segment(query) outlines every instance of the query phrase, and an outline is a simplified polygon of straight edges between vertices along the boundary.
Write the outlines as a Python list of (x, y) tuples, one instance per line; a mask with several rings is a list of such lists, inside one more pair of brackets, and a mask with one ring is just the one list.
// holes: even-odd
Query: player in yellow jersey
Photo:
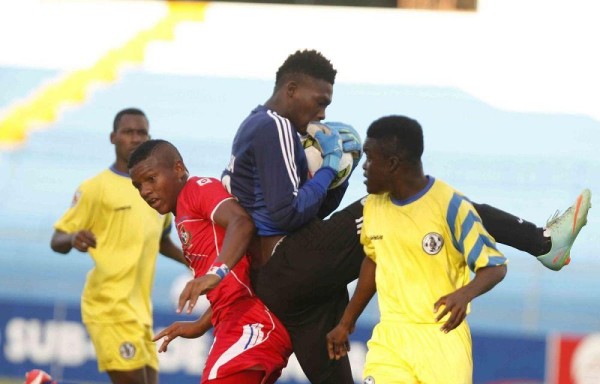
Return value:
[(116, 159), (113, 165), (80, 185), (67, 212), (54, 224), (55, 231), (51, 240), (51, 247), (54, 251), (66, 254), (74, 248), (81, 252), (89, 252), (95, 264), (88, 274), (81, 300), (82, 318), (95, 348), (100, 372), (105, 370), (114, 384), (156, 384), (158, 380), (158, 362), (156, 348), (153, 342), (151, 291), (154, 278), (157, 252), (185, 264), (181, 250), (169, 238), (172, 215), (161, 215), (146, 204), (132, 184), (128, 172), (127, 163), (130, 155), (139, 145), (149, 139), (149, 123), (144, 113), (140, 109), (131, 108), (120, 111), (115, 117), (109, 141), (115, 145)]
[[(327, 336), (329, 358), (340, 358), (346, 354), (348, 347), (348, 335), (353, 331), (356, 320), (377, 290), (381, 317), (369, 341), (364, 373), (364, 383), (373, 384), (448, 384), (471, 384), (473, 371), (470, 331), (466, 320), (471, 300), (491, 289), (504, 278), (507, 270), (505, 257), (497, 250), (495, 240), (487, 233), (475, 209), (467, 198), (442, 181), (424, 174), (421, 159), (423, 148), (423, 133), (418, 121), (402, 116), (387, 116), (373, 122), (369, 128), (364, 146), (366, 160), (363, 166), (368, 194), (365, 204), (361, 240), (367, 257), (363, 261), (356, 290), (339, 323)], [(470, 275), (471, 270), (474, 274), (472, 281)]]

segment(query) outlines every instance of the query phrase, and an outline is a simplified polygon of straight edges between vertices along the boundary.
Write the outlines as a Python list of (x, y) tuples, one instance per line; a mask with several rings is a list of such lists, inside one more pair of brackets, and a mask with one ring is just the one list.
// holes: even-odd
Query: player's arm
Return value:
[(90, 230), (83, 230), (72, 233), (67, 233), (59, 230), (55, 230), (51, 239), (51, 249), (56, 252), (64, 254), (69, 253), (74, 248), (82, 252), (87, 252), (90, 247), (95, 249), (96, 245), (96, 237)]
[(157, 352), (166, 352), (169, 344), (173, 340), (178, 337), (182, 337), (188, 339), (202, 337), (212, 326), (211, 319), (212, 313), (212, 309), (210, 306), (199, 319), (192, 321), (179, 321), (175, 322), (157, 334), (153, 339), (153, 341), (157, 341), (163, 338), (162, 343)]
[(451, 314), (447, 321), (443, 325), (441, 329), (445, 334), (456, 328), (465, 318), (467, 314), (467, 307), (470, 302), (477, 297), (489, 291), (501, 281), (505, 277), (507, 270), (506, 265), (496, 265), (480, 268), (475, 272), (475, 276), (471, 282), (452, 293), (441, 297), (434, 305), (434, 313), (437, 313), (441, 306), (444, 306), (443, 310), (436, 316), (436, 321), (439, 321), (450, 312)]
[(335, 188), (328, 190), (326, 197), (319, 210), (318, 217), (324, 218), (337, 209), (341, 202), (349, 185), (349, 178), (358, 165), (362, 156), (362, 142), (359, 134), (353, 127), (347, 124), (339, 122), (326, 122), (324, 123), (328, 128), (338, 132), (342, 141), (342, 148), (343, 152), (350, 152), (354, 154), (352, 168), (350, 174), (344, 183)]
[(218, 225), (225, 228), (225, 233), (222, 246), (218, 257), (213, 265), (206, 274), (190, 281), (186, 285), (180, 296), (177, 312), (181, 312), (187, 303), (189, 303), (187, 312), (190, 313), (195, 305), (199, 296), (216, 287), (219, 283), (239, 261), (246, 253), (255, 231), (255, 227), (252, 219), (234, 198), (230, 198), (222, 202), (215, 211), (213, 215), (213, 221)]
[(163, 255), (187, 266), (189, 266), (188, 260), (185, 258), (181, 249), (175, 245), (170, 236), (172, 225), (173, 215), (170, 213), (164, 216), (163, 231), (160, 239), (159, 246), (159, 252)]
[[(316, 217), (327, 194), (328, 188), (335, 176), (336, 171), (329, 167), (324, 167), (318, 170), (312, 178), (301, 185), (302, 178), (297, 169), (298, 158), (304, 155), (291, 138), (298, 134), (289, 124), (282, 127), (270, 122), (268, 126), (263, 129), (264, 134), (256, 137), (254, 142), (256, 167), (262, 188), (265, 201), (270, 217), (278, 228), (284, 231), (292, 231)], [(338, 147), (340, 157), (342, 152), (337, 140), (335, 142)]]
[(252, 219), (245, 210), (235, 199), (230, 199), (223, 202), (214, 213), (213, 218), (214, 222), (226, 229), (221, 252), (218, 258), (221, 262), (226, 264), (229, 268), (233, 268), (237, 263), (245, 254), (254, 234), (255, 229), (254, 224)]
[(354, 331), (357, 320), (373, 296), (376, 292), (375, 275), (376, 265), (374, 261), (368, 257), (365, 257), (362, 264), (356, 288), (352, 297), (346, 308), (340, 321), (336, 327), (327, 334), (327, 346), (330, 359), (339, 359), (347, 354), (350, 350), (349, 335)]
[(187, 266), (190, 264), (188, 262), (185, 258), (181, 249), (175, 245), (170, 236), (168, 232), (163, 234), (160, 241), (160, 245), (159, 252), (163, 255)]
[[(446, 333), (456, 328), (466, 317), (469, 303), (476, 297), (490, 290), (505, 277), (507, 270), (506, 264), (507, 260), (497, 248), (494, 238), (490, 236), (483, 226), (481, 219), (476, 212), (472, 204), (463, 196), (455, 193), (449, 208), (455, 210), (456, 219), (451, 229), (454, 243), (462, 250), (465, 261), (471, 271), (475, 273), (473, 280), (456, 291), (442, 297), (434, 303), (434, 314), (437, 314), (436, 321), (440, 320), (450, 313), (449, 317), (440, 329)], [(441, 306), (445, 307), (440, 312)]]
[(53, 251), (64, 254), (68, 253), (74, 248), (82, 252), (87, 252), (90, 247), (94, 248), (97, 246), (95, 234), (90, 230), (93, 226), (96, 209), (99, 205), (99, 195), (101, 195), (102, 186), (100, 186), (94, 181), (89, 180), (81, 184), (73, 196), (72, 205), (59, 220), (54, 225), (55, 230), (50, 241), (50, 246)]

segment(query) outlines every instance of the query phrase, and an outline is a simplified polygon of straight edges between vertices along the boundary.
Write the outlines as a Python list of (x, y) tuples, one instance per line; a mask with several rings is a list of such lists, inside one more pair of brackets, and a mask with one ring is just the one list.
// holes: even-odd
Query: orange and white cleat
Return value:
[(540, 262), (549, 269), (557, 271), (570, 263), (570, 250), (582, 227), (586, 225), (588, 212), (591, 207), (591, 190), (585, 189), (578, 197), (573, 205), (561, 214), (557, 211), (553, 217), (547, 221), (546, 230), (550, 232), (552, 247), (549, 253), (537, 257)]

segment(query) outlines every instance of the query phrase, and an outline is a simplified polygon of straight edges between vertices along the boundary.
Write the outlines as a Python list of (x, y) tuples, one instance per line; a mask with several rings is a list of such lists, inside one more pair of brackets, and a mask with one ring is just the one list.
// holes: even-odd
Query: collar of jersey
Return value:
[(116, 169), (116, 165), (113, 163), (109, 168), (111, 171), (118, 175), (125, 177), (130, 178), (130, 175), (128, 173), (122, 172)]
[(402, 200), (396, 199), (390, 196), (391, 201), (395, 205), (401, 206), (409, 204), (417, 200), (430, 190), (435, 180), (435, 178), (431, 176), (427, 175), (428, 182), (426, 186), (420, 191), (416, 194), (406, 199)]

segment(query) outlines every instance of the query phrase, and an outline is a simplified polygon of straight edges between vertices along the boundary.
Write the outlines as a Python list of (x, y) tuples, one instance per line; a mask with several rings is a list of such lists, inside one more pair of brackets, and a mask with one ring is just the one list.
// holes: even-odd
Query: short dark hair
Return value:
[(171, 165), (177, 160), (182, 160), (182, 157), (176, 147), (168, 141), (159, 139), (152, 140), (148, 140), (137, 147), (131, 155), (128, 162), (128, 169), (132, 168), (139, 163), (145, 160), (157, 152), (160, 151), (166, 155), (162, 157), (163, 160), (167, 160)]
[(385, 156), (396, 155), (414, 163), (420, 162), (424, 147), (423, 133), (421, 125), (415, 120), (406, 116), (394, 115), (382, 117), (374, 121), (369, 127), (367, 131), (367, 138), (380, 140), (384, 143), (383, 148)]
[(116, 132), (118, 128), (119, 123), (121, 119), (124, 115), (137, 115), (142, 116), (148, 121), (147, 117), (143, 111), (137, 108), (127, 108), (118, 112), (115, 117), (113, 121), (113, 132)]
[(335, 77), (338, 72), (333, 67), (330, 61), (319, 52), (315, 50), (299, 50), (288, 56), (284, 63), (280, 66), (276, 74), (275, 89), (277, 89), (292, 77), (296, 75), (307, 75), (317, 79), (324, 80), (333, 85), (335, 81)]

